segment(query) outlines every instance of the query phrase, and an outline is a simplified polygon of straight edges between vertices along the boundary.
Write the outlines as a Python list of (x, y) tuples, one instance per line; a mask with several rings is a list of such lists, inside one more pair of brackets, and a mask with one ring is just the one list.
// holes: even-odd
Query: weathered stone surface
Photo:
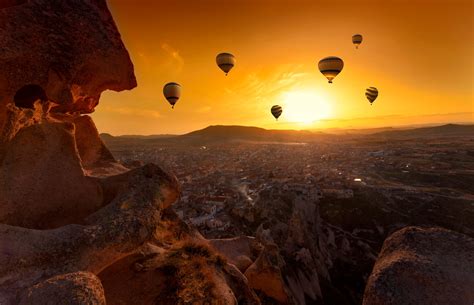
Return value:
[[(75, 125), (75, 140), (82, 166), (86, 175), (88, 176), (101, 177), (105, 177), (123, 173), (129, 170), (129, 169), (118, 163), (115, 159), (112, 154), (107, 148), (100, 137), (97, 129), (90, 116), (85, 115), (70, 117), (71, 122)], [(64, 119), (65, 115), (61, 117)]]
[(156, 230), (160, 228), (161, 214), (163, 208), (169, 205), (179, 197), (176, 178), (168, 175), (155, 165), (147, 165), (141, 168), (129, 172), (118, 177), (104, 179), (102, 183), (111, 195), (115, 194), (111, 203), (84, 219), (83, 225), (68, 225), (52, 230), (32, 230), (19, 227), (0, 224), (0, 243), (2, 251), (0, 253), (0, 304), (16, 304), (19, 293), (26, 291), (30, 287), (56, 275), (81, 271), (87, 271), (97, 275), (105, 268), (122, 258), (135, 252), (146, 242), (153, 239)]
[(99, 136), (97, 129), (90, 116), (84, 115), (73, 118), (73, 122), (76, 128), (75, 135), (78, 150), (82, 165), (85, 168), (99, 167), (103, 164), (107, 164), (112, 162), (116, 162), (112, 154), (105, 146)]
[(99, 279), (94, 274), (87, 272), (76, 272), (67, 274), (59, 275), (46, 280), (28, 289), (28, 292), (24, 295), (19, 304), (22, 305), (51, 305), (55, 304), (60, 305), (105, 305), (106, 303), (102, 285)]
[(440, 228), (430, 228), (408, 227), (395, 232), (386, 240), (366, 286), (363, 305), (429, 305), (446, 304), (471, 305), (474, 300), (474, 240), (466, 235)]
[(281, 269), (285, 263), (279, 254), (279, 250), (277, 246), (273, 244), (267, 244), (255, 262), (245, 271), (244, 275), (247, 277), (250, 287), (254, 289), (262, 292), (267, 296), (283, 304), (288, 304), (289, 300), (289, 297), (283, 277), (281, 273)]
[(262, 249), (262, 246), (255, 238), (247, 236), (239, 236), (239, 237), (224, 239), (215, 239), (209, 240), (209, 244), (228, 260), (229, 262), (233, 264), (243, 273), (253, 262), (251, 258), (256, 258)]
[(73, 124), (56, 122), (51, 123), (46, 122), (21, 129), (7, 145), (7, 149), (0, 167), (0, 223), (31, 228), (52, 228), (71, 223), (76, 223), (99, 208), (103, 202), (102, 190), (98, 181), (85, 176), (78, 155), (74, 136), (75, 128)]
[[(323, 294), (321, 286), (323, 281), (330, 282), (328, 269), (331, 267), (332, 263), (327, 244), (327, 236), (323, 230), (322, 222), (319, 211), (319, 205), (317, 201), (302, 197), (290, 192), (268, 191), (260, 192), (259, 199), (254, 206), (256, 217), (263, 220), (256, 233), (256, 239), (265, 245), (274, 244), (279, 248), (277, 252), (285, 263), (280, 266), (274, 265), (279, 268), (278, 273), (275, 268), (273, 272), (265, 271), (259, 276), (258, 271), (266, 268), (255, 268), (257, 261), (245, 271), (246, 275), (251, 272), (253, 277), (259, 280), (249, 281), (250, 284), (262, 285), (261, 283), (269, 282), (272, 274), (274, 281), (284, 288), (279, 291), (284, 291), (289, 302), (305, 305), (315, 302), (323, 302)], [(258, 279), (261, 275), (262, 279)]]
[(101, 92), (107, 89), (118, 91), (136, 87), (136, 82), (131, 61), (110, 13), (104, 0), (73, 0), (69, 1), (47, 0), (11, 1), (0, 1), (0, 75), (0, 134), (6, 121), (6, 105), (14, 102), (15, 93), (24, 86), (32, 84), (40, 86), (45, 92), (48, 98), (58, 104), (52, 111), (63, 112), (91, 113), (98, 103)]
[[(260, 303), (254, 292), (248, 287), (246, 279), (233, 265), (229, 265), (208, 247), (203, 239), (176, 241), (174, 245), (168, 248), (162, 248), (150, 245), (141, 252), (129, 256), (112, 265), (98, 275), (103, 283), (108, 304), (141, 304), (145, 305), (164, 304), (227, 304), (231, 305), (238, 304), (259, 305)], [(122, 279), (134, 279), (126, 282)]]

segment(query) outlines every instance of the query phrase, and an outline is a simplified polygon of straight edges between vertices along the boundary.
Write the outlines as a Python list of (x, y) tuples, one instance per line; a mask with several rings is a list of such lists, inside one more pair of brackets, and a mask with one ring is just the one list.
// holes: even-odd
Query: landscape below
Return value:
[(419, 130), (389, 131), (371, 135), (340, 135), (234, 127), (214, 127), (177, 137), (100, 137), (93, 121), (87, 114), (94, 111), (104, 90), (130, 90), (136, 86), (133, 66), (104, 0), (61, 2), (38, 0), (0, 2), (0, 5), (0, 213), (0, 304), (299, 304), (462, 304), (471, 305), (474, 298), (474, 208), (473, 201), (474, 139), (471, 126), (450, 125)]

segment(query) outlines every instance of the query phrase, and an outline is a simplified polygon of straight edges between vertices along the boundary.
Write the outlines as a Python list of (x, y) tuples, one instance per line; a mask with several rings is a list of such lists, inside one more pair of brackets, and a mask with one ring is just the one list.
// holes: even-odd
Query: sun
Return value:
[(321, 93), (313, 91), (290, 91), (282, 94), (282, 101), (283, 111), (282, 118), (284, 117), (287, 121), (305, 124), (310, 124), (323, 119), (330, 118), (332, 110), (330, 104), (327, 100)]

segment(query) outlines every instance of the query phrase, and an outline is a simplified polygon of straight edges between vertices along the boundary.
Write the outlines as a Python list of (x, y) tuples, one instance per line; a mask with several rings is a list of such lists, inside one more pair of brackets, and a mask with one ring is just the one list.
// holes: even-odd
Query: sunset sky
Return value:
[[(127, 134), (179, 134), (217, 124), (257, 126), (270, 129), (364, 128), (418, 124), (456, 122), (474, 122), (474, 61), (473, 6), (471, 1), (432, 0), (380, 1), (218, 0), (156, 1), (108, 0), (109, 6), (134, 64), (138, 87), (131, 91), (119, 92), (105, 91), (93, 116), (100, 131), (116, 135)], [(330, 85), (316, 67), (321, 58), (331, 55), (340, 57), (346, 62), (343, 70)], [(162, 89), (167, 82), (179, 82), (183, 87), (182, 97), (173, 110), (163, 96)], [(215, 58), (219, 52), (230, 52), (236, 56), (237, 64), (227, 77), (216, 65)], [(371, 107), (364, 94), (368, 86), (378, 87), (379, 97)], [(277, 123), (270, 113), (270, 107), (276, 104), (283, 106), (283, 113)], [(357, 51), (352, 44), (351, 35), (361, 33), (365, 39)]]

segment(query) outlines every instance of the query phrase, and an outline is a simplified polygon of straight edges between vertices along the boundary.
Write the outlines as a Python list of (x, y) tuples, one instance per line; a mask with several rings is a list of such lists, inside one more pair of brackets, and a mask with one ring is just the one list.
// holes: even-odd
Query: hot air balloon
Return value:
[(181, 94), (181, 87), (178, 83), (170, 82), (165, 85), (163, 89), (163, 93), (165, 97), (171, 105), (173, 109), (174, 107), (174, 106), (179, 99)]
[(355, 48), (358, 49), (358, 46), (362, 43), (363, 39), (363, 36), (360, 34), (356, 34), (352, 36), (352, 40), (353, 44), (357, 47)]
[(366, 89), (366, 93), (365, 94), (371, 105), (376, 99), (378, 95), (378, 91), (377, 88), (373, 87), (370, 87)]
[(322, 74), (327, 78), (329, 83), (332, 83), (332, 80), (342, 71), (344, 64), (343, 60), (337, 57), (331, 56), (330, 57), (326, 57), (320, 60), (318, 66), (319, 69)]
[(226, 76), (227, 75), (229, 71), (233, 68), (236, 62), (234, 55), (233, 55), (229, 53), (219, 53), (216, 58), (216, 62), (220, 69), (225, 72)]
[(278, 119), (282, 113), (282, 107), (278, 105), (275, 105), (271, 107), (271, 111), (272, 115), (276, 118), (277, 121)]

